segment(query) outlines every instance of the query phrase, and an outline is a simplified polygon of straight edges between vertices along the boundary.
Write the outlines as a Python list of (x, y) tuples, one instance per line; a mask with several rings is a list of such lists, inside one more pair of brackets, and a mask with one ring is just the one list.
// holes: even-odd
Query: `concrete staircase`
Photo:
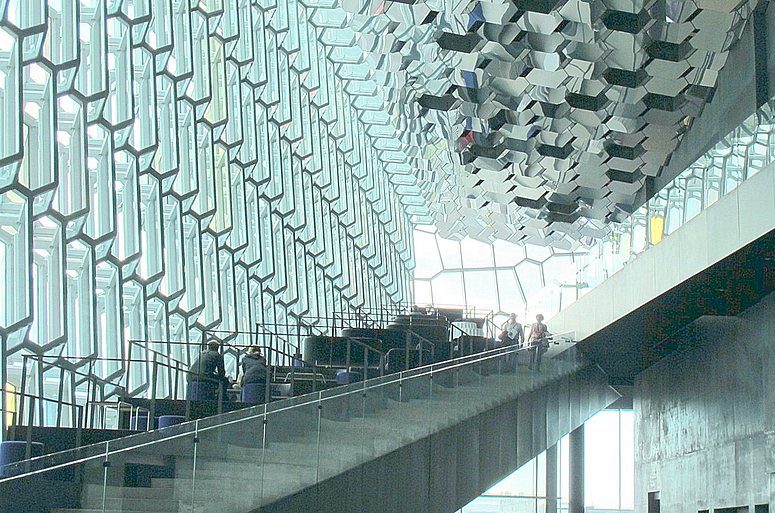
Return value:
[[(154, 443), (108, 457), (108, 463), (96, 462), (84, 472), (84, 483), (80, 490), (79, 509), (54, 509), (52, 513), (246, 513), (258, 511), (326, 511), (318, 504), (328, 482), (335, 484), (352, 473), (384, 461), (392, 469), (396, 466), (395, 459), (410, 447), (415, 447), (499, 409), (509, 410), (511, 402), (531, 394), (559, 394), (570, 385), (566, 381), (584, 366), (576, 362), (557, 360), (547, 361), (542, 373), (529, 372), (523, 365), (511, 366), (510, 373), (491, 364), (459, 368), (453, 371), (373, 388), (359, 390), (354, 386), (347, 395), (299, 406), (271, 403), (275, 411), (267, 416), (227, 414), (198, 425), (195, 435), (183, 435), (168, 443)], [(618, 396), (601, 381), (596, 401), (585, 401), (585, 408), (575, 408), (578, 418), (536, 444), (531, 440), (530, 454), (534, 455), (595, 412), (614, 401)], [(153, 477), (137, 486), (126, 486), (126, 474), (131, 465), (167, 469), (171, 476)], [(354, 510), (342, 496), (342, 503), (329, 511), (379, 511), (380, 504), (359, 505)]]

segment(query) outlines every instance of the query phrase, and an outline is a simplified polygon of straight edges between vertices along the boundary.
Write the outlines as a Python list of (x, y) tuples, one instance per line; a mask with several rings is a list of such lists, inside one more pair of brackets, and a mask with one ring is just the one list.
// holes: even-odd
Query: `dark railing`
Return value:
[[(440, 345), (436, 339), (430, 340), (413, 328), (423, 325), (421, 321), (436, 318), (450, 321), (450, 313), (466, 317), (480, 314), (475, 309), (455, 306), (443, 307), (419, 307), (398, 304), (385, 308), (358, 308), (334, 313), (327, 317), (309, 317), (288, 322), (256, 324), (255, 331), (208, 330), (201, 342), (158, 340), (128, 340), (125, 358), (24, 355), (17, 411), (31, 418), (38, 424), (63, 425), (62, 415), (77, 415), (68, 411), (69, 406), (78, 407), (77, 420), (69, 419), (66, 423), (84, 427), (94, 427), (99, 422), (106, 423), (106, 404), (113, 400), (121, 411), (120, 399), (126, 397), (184, 400), (189, 366), (209, 334), (217, 337), (222, 345), (227, 368), (237, 374), (245, 349), (250, 346), (258, 346), (265, 353), (270, 377), (267, 381), (266, 399), (271, 402), (273, 393), (272, 382), (290, 383), (291, 393), (297, 388), (297, 376), (315, 391), (324, 387), (332, 377), (325, 369), (361, 370), (364, 379), (394, 371), (472, 353), (489, 347), (476, 347), (470, 340), (467, 347), (455, 346), (452, 341), (463, 333), (454, 323), (448, 324), (449, 339)], [(406, 333), (406, 344), (383, 350), (375, 342), (380, 338), (347, 336), (340, 340), (344, 354), (338, 362), (305, 361), (299, 353), (303, 337), (313, 335), (338, 337), (345, 328), (387, 329), (397, 316), (405, 316), (402, 322), (393, 327)], [(59, 369), (58, 392), (46, 393), (43, 377), (54, 368)], [(483, 318), (488, 332), (495, 332), (492, 312), (475, 318), (481, 323)], [(165, 353), (175, 344), (190, 348), (173, 352), (182, 355), (182, 360)], [(42, 403), (58, 403), (54, 419), (51, 407), (44, 410)], [(37, 388), (32, 393), (28, 390), (30, 382), (37, 382)], [(37, 380), (30, 380), (29, 372), (37, 373)], [(97, 407), (102, 407), (102, 418), (97, 418)]]
[[(353, 397), (366, 399), (368, 390), (395, 390), (400, 405), (402, 390), (429, 386), (436, 377), (438, 383), (445, 377), (457, 386), (460, 376), (479, 376), (477, 381), (480, 385), (485, 375), (511, 373), (515, 378), (528, 372), (520, 369), (517, 354), (526, 352), (527, 348), (508, 346), (421, 367), (340, 387), (329, 391), (310, 394), (288, 401), (246, 409), (226, 419), (214, 418), (188, 423), (167, 431), (152, 434), (139, 434), (118, 442), (102, 442), (79, 450), (67, 451), (5, 466), (2, 484), (22, 483), (21, 479), (37, 479), (45, 473), (60, 471), (77, 464), (82, 470), (84, 464), (93, 463), (104, 469), (108, 468), (109, 457), (121, 462), (118, 455), (127, 454), (136, 450), (162, 455), (180, 455), (176, 441), (188, 437), (193, 439), (195, 448), (201, 434), (218, 432), (211, 439), (220, 444), (224, 426), (234, 426), (241, 432), (240, 426), (254, 426), (243, 422), (253, 422), (257, 426), (266, 425), (268, 419), (270, 424), (277, 418), (287, 418), (288, 412), (303, 411), (310, 406), (317, 406), (315, 412), (320, 420), (324, 405), (334, 405), (329, 409), (339, 411), (341, 406), (349, 405)], [(585, 365), (575, 351), (566, 351), (552, 358), (543, 375), (544, 381), (577, 370)], [(86, 472), (75, 472), (78, 478), (86, 477)], [(315, 425), (320, 432), (322, 424), (318, 421)], [(209, 437), (203, 437), (203, 443), (208, 443)], [(512, 393), (510, 388), (506, 393)]]
[[(166, 392), (166, 396), (170, 398), (174, 398), (179, 396), (179, 387), (184, 380), (188, 367), (186, 363), (149, 347), (148, 343), (178, 344), (178, 342), (164, 341), (156, 341), (148, 340), (144, 341), (132, 339), (128, 340), (126, 366), (124, 390), (129, 394), (136, 393), (130, 389), (130, 384), (132, 363), (141, 363), (151, 364), (152, 368), (151, 374), (153, 386), (151, 393), (151, 397), (157, 397), (158, 375), (159, 365), (163, 363), (163, 367), (173, 369), (172, 376), (167, 377), (172, 384), (171, 389)], [(151, 355), (151, 359), (141, 360), (132, 360), (132, 350), (136, 346), (145, 351)], [(147, 389), (148, 383), (139, 391)]]
[[(53, 356), (29, 354), (23, 356), (22, 376), (20, 391), (20, 398), (17, 409), (21, 414), (25, 412), (25, 399), (35, 397), (39, 398), (37, 416), (42, 426), (45, 422), (44, 401), (50, 401), (64, 406), (74, 404), (63, 400), (65, 373), (69, 373), (74, 398), (78, 396), (78, 388), (86, 385), (84, 408), (77, 426), (72, 427), (86, 427), (93, 424), (93, 414), (86, 405), (97, 400), (103, 401), (108, 397), (122, 392), (123, 388), (120, 384), (98, 376), (94, 373), (94, 366), (97, 361), (109, 361), (122, 362), (126, 360), (115, 358), (81, 357), (69, 356)], [(46, 398), (42, 389), (45, 384), (44, 374), (53, 368), (59, 370), (57, 399)], [(29, 394), (27, 388), (27, 376), (28, 368), (32, 367), (30, 361), (36, 361), (39, 387), (38, 394)], [(32, 421), (31, 426), (35, 424), (35, 409), (34, 400), (28, 409), (29, 417)], [(57, 406), (56, 427), (60, 427), (62, 420), (62, 406)], [(104, 392), (106, 387), (114, 387), (109, 393)], [(75, 359), (76, 363), (68, 361)], [(87, 367), (86, 371), (81, 369)]]
[[(57, 408), (57, 418), (55, 427), (72, 427), (76, 428), (80, 431), (83, 426), (85, 417), (84, 412), (86, 406), (59, 399), (53, 399), (34, 394), (29, 394), (18, 391), (3, 388), (2, 393), (7, 394), (11, 394), (19, 398), (17, 402), (17, 406), (14, 410), (0, 409), (4, 418), (4, 422), (8, 422), (12, 434), (24, 415), (24, 399), (29, 400), (29, 406), (27, 414), (27, 421), (29, 426), (35, 426), (35, 402), (50, 402), (55, 404)], [(73, 409), (74, 413), (70, 421), (71, 426), (62, 426), (63, 422), (62, 410), (64, 405), (65, 406)], [(27, 430), (28, 443), (30, 441), (31, 431)]]

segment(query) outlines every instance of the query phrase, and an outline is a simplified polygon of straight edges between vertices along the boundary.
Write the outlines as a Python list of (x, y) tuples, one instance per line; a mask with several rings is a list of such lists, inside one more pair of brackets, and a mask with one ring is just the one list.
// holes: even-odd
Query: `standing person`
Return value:
[(542, 322), (545, 317), (541, 314), (537, 314), (536, 318), (536, 322), (532, 325), (528, 340), (530, 349), (531, 357), (529, 368), (540, 372), (540, 368), (542, 356), (548, 349), (549, 343), (548, 339), (549, 333), (546, 325)]
[(502, 325), (502, 332), (499, 338), (502, 342), (503, 345), (508, 345), (517, 344), (519, 348), (524, 342), (524, 335), (523, 326), (516, 319), (516, 314), (511, 313), (508, 320)]
[(241, 364), (242, 376), (240, 382), (240, 386), (244, 389), (245, 385), (252, 383), (262, 385), (258, 387), (258, 392), (256, 404), (261, 404), (266, 402), (265, 397), (265, 386), (268, 372), (266, 360), (258, 347), (252, 346), (248, 350), (247, 354), (242, 359)]
[(189, 383), (193, 381), (208, 381), (215, 382), (218, 386), (219, 392), (217, 397), (222, 399), (225, 398), (225, 392), (230, 386), (230, 381), (225, 372), (225, 367), (223, 355), (219, 352), (220, 346), (219, 341), (211, 340), (207, 343), (207, 348), (201, 352), (189, 369), (187, 379)]

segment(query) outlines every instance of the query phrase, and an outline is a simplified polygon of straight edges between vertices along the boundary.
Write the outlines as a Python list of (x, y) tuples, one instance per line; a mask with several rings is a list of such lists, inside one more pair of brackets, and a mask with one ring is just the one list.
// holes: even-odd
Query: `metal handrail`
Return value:
[[(108, 396), (115, 395), (128, 394), (127, 386), (99, 376), (94, 373), (93, 369), (96, 362), (112, 361), (126, 363), (135, 363), (154, 364), (154, 371), (159, 365), (177, 372), (187, 372), (187, 368), (163, 362), (157, 361), (155, 354), (153, 360), (110, 357), (87, 356), (83, 357), (66, 355), (58, 356), (28, 354), (23, 356), (23, 363), (21, 385), (21, 399), (18, 406), (20, 413), (25, 410), (25, 397), (38, 397), (44, 400), (66, 404), (72, 404), (59, 399), (55, 400), (43, 397), (26, 394), (27, 359), (36, 360), (45, 368), (39, 369), (39, 373), (45, 373), (47, 369), (56, 368), (82, 378), (76, 381), (75, 386), (87, 382), (86, 401), (83, 407), (87, 413), (81, 417), (82, 428), (88, 427), (94, 419), (89, 417), (89, 404), (97, 402), (102, 402), (106, 399), (104, 391), (100, 400), (94, 400), (95, 392), (99, 387), (113, 386), (113, 390)], [(89, 370), (85, 372), (78, 367), (71, 368), (62, 364), (62, 360), (75, 360), (88, 362)], [(123, 371), (128, 374), (128, 367)], [(158, 382), (155, 378), (154, 385)], [(148, 389), (147, 385), (143, 391)], [(177, 385), (177, 376), (175, 380)]]
[[(83, 412), (86, 406), (57, 399), (45, 398), (47, 397), (2, 388), (0, 391), (5, 394), (11, 394), (32, 399), (33, 401), (33, 406), (30, 410), (28, 427), (34, 427), (34, 400), (47, 401), (66, 406), (73, 407), (78, 411), (78, 420), (72, 424), (80, 431), (82, 422), (84, 417)], [(18, 425), (16, 422), (16, 416), (24, 413), (22, 407), (21, 401), (18, 408), (14, 411), (6, 409), (0, 408), (0, 412), (13, 415), (13, 420), (9, 427), (14, 430)], [(61, 419), (61, 406), (57, 412), (57, 425), (54, 427), (60, 427)]]
[[(269, 406), (265, 404), (242, 410), (241, 412), (250, 412), (248, 416), (225, 421), (212, 426), (199, 427), (200, 420), (177, 425), (171, 433), (163, 437), (159, 432), (149, 435), (143, 433), (127, 436), (126, 440), (136, 439), (138, 443), (110, 451), (110, 441), (30, 459), (23, 462), (27, 468), (37, 462), (43, 463), (47, 459), (60, 458), (71, 452), (76, 458), (71, 460), (13, 476), (0, 478), (0, 483), (7, 482), (89, 461), (104, 459), (112, 454), (118, 454), (153, 445), (164, 440), (171, 440), (231, 424), (278, 413), (305, 406), (317, 402), (339, 398), (352, 393), (402, 382), (406, 379), (411, 379), (431, 376), (435, 373), (456, 369), (494, 359), (509, 354), (528, 350), (514, 346), (510, 346), (479, 353), (396, 373), (330, 389), (331, 395), (323, 398), (321, 391), (273, 403), (278, 406), (269, 412)], [(93, 454), (78, 458), (80, 452), (91, 448)], [(10, 468), (20, 464), (12, 464), (5, 467)], [(229, 415), (234, 417), (237, 412), (233, 412)], [(216, 417), (208, 417), (209, 421)]]
[[(113, 454), (118, 454), (153, 445), (164, 440), (171, 440), (245, 421), (299, 408), (318, 402), (331, 400), (354, 393), (361, 393), (373, 388), (394, 384), (399, 384), (405, 380), (430, 376), (434, 374), (488, 361), (507, 355), (528, 351), (528, 348), (522, 348), (512, 345), (425, 366), (348, 385), (343, 385), (325, 392), (332, 394), (323, 398), (323, 392), (317, 392), (273, 403), (277, 406), (270, 411), (267, 404), (257, 406), (229, 414), (231, 419), (208, 426), (201, 427), (201, 420), (181, 424), (164, 437), (158, 432), (151, 435), (139, 434), (126, 437), (131, 440), (136, 437), (137, 443), (111, 451), (109, 442), (103, 442), (82, 448), (34, 458), (25, 462), (28, 466), (36, 461), (43, 462), (46, 458), (61, 457), (70, 452), (74, 454), (89, 447), (93, 449), (93, 454), (29, 472), (0, 479), (0, 483), (11, 481), (31, 475), (67, 467), (76, 464), (105, 458)], [(234, 415), (241, 412), (247, 416)], [(210, 417), (206, 420), (212, 421), (216, 417)]]
[[(186, 366), (187, 364), (168, 355), (154, 349), (144, 346), (140, 345), (141, 342), (160, 343), (165, 343), (178, 344), (178, 342), (170, 341), (160, 341), (148, 340), (130, 339), (126, 341), (130, 344), (134, 344), (139, 346), (144, 349), (160, 356), (162, 356), (176, 363), (181, 365)], [(185, 342), (186, 344), (190, 344), (192, 342)]]
[[(256, 321), (256, 332), (254, 333), (257, 337), (261, 335), (267, 335), (273, 336), (285, 343), (287, 345), (292, 346), (297, 353), (299, 350), (299, 344), (294, 344), (288, 340), (275, 333), (271, 330), (267, 328), (265, 324)], [(261, 333), (258, 326), (262, 326), (268, 333)]]

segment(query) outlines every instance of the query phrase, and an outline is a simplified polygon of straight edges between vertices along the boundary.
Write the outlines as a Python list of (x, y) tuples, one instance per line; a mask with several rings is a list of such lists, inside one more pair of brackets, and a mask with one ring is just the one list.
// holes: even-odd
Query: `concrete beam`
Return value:
[(550, 331), (557, 333), (574, 331), (583, 349), (612, 376), (630, 382), (635, 374), (672, 350), (668, 338), (701, 315), (735, 315), (754, 304), (773, 289), (775, 244), (775, 165), (770, 165), (743, 183), (655, 246), (643, 253), (614, 275), (548, 321)]

